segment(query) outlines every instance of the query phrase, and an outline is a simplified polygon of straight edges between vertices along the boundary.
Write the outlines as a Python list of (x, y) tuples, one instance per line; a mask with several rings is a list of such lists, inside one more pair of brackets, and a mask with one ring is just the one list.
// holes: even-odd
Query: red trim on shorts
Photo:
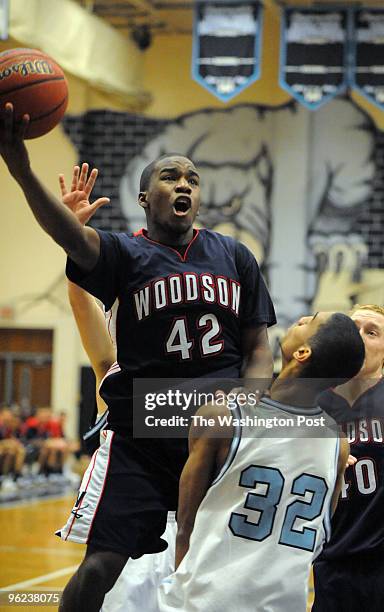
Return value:
[[(94, 454), (93, 459), (93, 463), (88, 480), (88, 481), (84, 490), (85, 494), (87, 490), (92, 476), (93, 471), (95, 466), (97, 455), (100, 449), (100, 446)], [(67, 540), (69, 536), (74, 523), (76, 519), (77, 510), (80, 510), (82, 504), (85, 497), (85, 495), (83, 495), (83, 497), (78, 508), (77, 507), (76, 512), (73, 517), (71, 525), (65, 538), (65, 542)]]
[(121, 369), (118, 363), (116, 362), (114, 362), (110, 367), (107, 372), (102, 379), (98, 388), (99, 393), (101, 388), (101, 387), (106, 378), (113, 373), (121, 371)]
[(106, 467), (104, 478), (102, 489), (93, 517), (88, 534), (86, 542), (86, 544), (88, 544), (92, 529), (97, 513), (99, 506), (103, 496), (106, 482), (106, 479), (110, 464), (111, 452), (112, 444), (115, 432), (112, 432), (109, 449), (107, 468)]

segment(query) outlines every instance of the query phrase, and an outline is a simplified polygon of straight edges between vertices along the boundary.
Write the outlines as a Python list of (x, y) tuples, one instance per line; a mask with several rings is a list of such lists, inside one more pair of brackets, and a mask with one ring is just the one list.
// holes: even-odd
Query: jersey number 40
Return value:
[[(230, 529), (235, 536), (256, 541), (263, 541), (272, 534), (276, 513), (282, 496), (285, 480), (279, 469), (252, 465), (242, 471), (239, 486), (249, 488), (255, 488), (259, 484), (266, 486), (264, 493), (248, 492), (243, 508), (260, 512), (258, 523), (250, 522), (246, 514), (232, 513), (229, 524)], [(285, 515), (279, 538), (279, 544), (310, 551), (314, 551), (317, 529), (306, 527), (301, 530), (294, 527), (297, 518), (302, 518), (308, 521), (316, 519), (322, 512), (324, 503), (328, 488), (323, 478), (304, 473), (293, 480), (291, 493), (304, 498), (307, 492), (313, 494), (309, 502), (305, 498), (301, 501), (295, 500), (287, 504)]]

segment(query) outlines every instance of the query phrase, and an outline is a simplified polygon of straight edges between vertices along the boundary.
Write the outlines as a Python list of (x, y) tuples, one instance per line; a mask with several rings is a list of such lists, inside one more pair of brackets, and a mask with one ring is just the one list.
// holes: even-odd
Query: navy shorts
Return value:
[(161, 552), (167, 548), (167, 543), (161, 537), (165, 530), (168, 511), (177, 509), (179, 478), (188, 453), (186, 439), (162, 440), (153, 439), (149, 440), (141, 439), (135, 440), (110, 430), (103, 432), (105, 440), (94, 454), (82, 480), (77, 499), (66, 525), (56, 533), (63, 539), (89, 545), (94, 549), (114, 551), (136, 559), (143, 554)]
[(341, 560), (332, 561), (322, 560), (315, 562), (313, 567), (315, 596), (312, 612), (383, 612), (384, 608), (384, 554), (365, 554), (352, 556)]

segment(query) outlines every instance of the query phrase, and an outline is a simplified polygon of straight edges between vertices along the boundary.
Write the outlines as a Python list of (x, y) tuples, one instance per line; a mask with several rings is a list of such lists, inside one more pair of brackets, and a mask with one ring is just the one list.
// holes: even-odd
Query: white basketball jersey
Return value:
[[(283, 612), (305, 612), (310, 567), (329, 533), (330, 505), (337, 475), (338, 437), (335, 431), (316, 433), (316, 427), (297, 425), (298, 417), (306, 416), (308, 426), (323, 417), (329, 424), (329, 419), (319, 408), (303, 411), (266, 398), (256, 407), (242, 407), (240, 416), (243, 421), (235, 433), (226, 463), (208, 491), (198, 510), (188, 552), (176, 572), (163, 583), (159, 590), (159, 605), (161, 612)], [(285, 420), (287, 427), (284, 431), (263, 426), (275, 418)], [(254, 427), (255, 416), (261, 425)]]

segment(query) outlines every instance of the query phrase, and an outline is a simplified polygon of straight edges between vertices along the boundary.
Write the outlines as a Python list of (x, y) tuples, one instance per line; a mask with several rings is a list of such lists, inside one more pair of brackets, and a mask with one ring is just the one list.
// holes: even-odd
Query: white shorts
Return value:
[(158, 612), (157, 593), (158, 587), (164, 578), (174, 572), (175, 554), (175, 545), (177, 526), (174, 512), (168, 512), (167, 525), (163, 538), (168, 542), (168, 548), (160, 553), (143, 555), (140, 559), (129, 559), (113, 588), (105, 597), (101, 612)]

